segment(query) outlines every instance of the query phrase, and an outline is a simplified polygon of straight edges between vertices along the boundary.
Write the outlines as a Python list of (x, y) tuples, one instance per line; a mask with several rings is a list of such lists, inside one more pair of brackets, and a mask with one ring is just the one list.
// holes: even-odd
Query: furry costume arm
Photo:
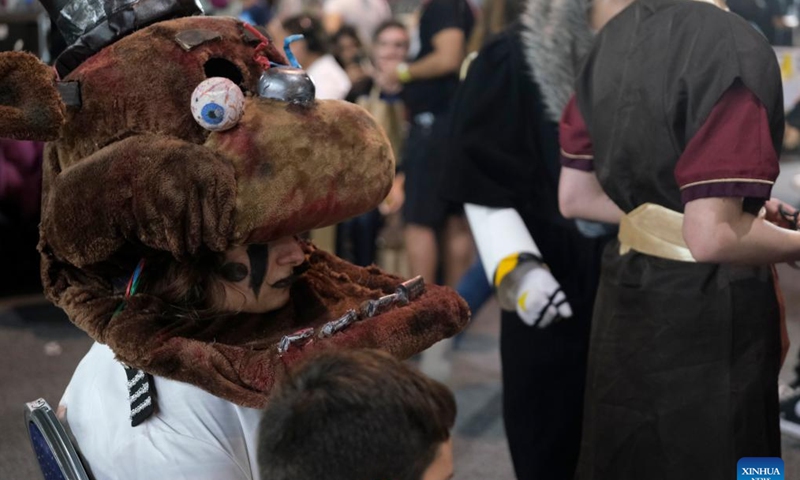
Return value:
[(42, 241), (48, 243), (54, 256), (79, 267), (91, 265), (108, 259), (128, 241), (171, 253), (177, 258), (196, 253), (202, 244), (215, 251), (225, 251), (231, 233), (236, 191), (236, 183), (233, 166), (206, 148), (174, 138), (152, 135), (139, 135), (116, 142), (100, 150), (76, 165), (61, 171), (52, 148), (46, 157), (41, 231)]
[(55, 87), (55, 72), (33, 55), (23, 52), (5, 52), (0, 55), (0, 136), (8, 138), (32, 140), (50, 140), (55, 139), (64, 120), (65, 107)]

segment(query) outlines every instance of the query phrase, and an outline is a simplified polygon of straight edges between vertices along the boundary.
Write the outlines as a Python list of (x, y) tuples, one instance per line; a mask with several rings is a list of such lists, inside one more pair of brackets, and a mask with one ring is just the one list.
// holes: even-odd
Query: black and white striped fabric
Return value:
[(127, 384), (128, 396), (130, 407), (130, 414), (131, 426), (135, 427), (141, 424), (155, 412), (155, 394), (153, 377), (143, 371), (125, 366), (124, 367), (127, 378)]

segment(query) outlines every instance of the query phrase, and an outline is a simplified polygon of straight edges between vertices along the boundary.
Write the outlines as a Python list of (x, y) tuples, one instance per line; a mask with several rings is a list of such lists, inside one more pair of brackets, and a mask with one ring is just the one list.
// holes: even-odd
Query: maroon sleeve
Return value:
[(773, 146), (766, 109), (754, 94), (738, 81), (722, 96), (701, 128), (692, 138), (677, 163), (674, 174), (681, 191), (683, 204), (696, 199), (712, 197), (740, 197), (768, 199), (779, 171), (778, 156)]
[(586, 125), (577, 105), (574, 94), (566, 106), (559, 125), (559, 137), (561, 149), (560, 161), (562, 166), (585, 171), (593, 171), (593, 149), (591, 140)]

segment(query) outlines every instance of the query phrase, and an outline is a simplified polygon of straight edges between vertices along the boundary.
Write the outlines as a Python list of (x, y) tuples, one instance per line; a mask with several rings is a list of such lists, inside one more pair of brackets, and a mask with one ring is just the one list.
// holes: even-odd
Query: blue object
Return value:
[[(456, 289), (457, 293), (467, 302), (473, 317), (493, 294), (493, 290), (491, 285), (488, 281), (480, 258), (476, 258), (475, 262), (471, 266), (460, 279)], [(459, 348), (464, 335), (464, 330), (454, 337), (454, 348)]]
[(290, 47), (291, 43), (304, 39), (304, 36), (301, 34), (294, 34), (296, 35), (291, 35), (285, 38), (284, 43), (284, 50), (287, 58), (291, 66), (299, 69), (303, 67), (301, 66), (292, 52)]
[(45, 438), (37, 425), (31, 422), (29, 425), (29, 432), (33, 449), (36, 456), (42, 473), (45, 480), (67, 480)]
[(220, 105), (214, 102), (210, 102), (203, 107), (201, 111), (201, 115), (204, 121), (211, 125), (217, 125), (221, 123), (224, 119), (225, 113), (225, 109)]
[(477, 258), (470, 268), (464, 274), (456, 287), (457, 293), (463, 297), (467, 303), (474, 316), (483, 305), (491, 296), (493, 292), (492, 287), (487, 280), (485, 270), (479, 258)]
[[(130, 295), (134, 295), (139, 281), (140, 276), (144, 266), (145, 261), (144, 258), (137, 264), (137, 267), (135, 268), (131, 282), (131, 288)], [(224, 113), (224, 108), (223, 111)]]
[(26, 403), (25, 419), (32, 447), (45, 480), (90, 480), (78, 454), (66, 432), (47, 402), (41, 398), (35, 401)]
[(744, 457), (739, 460), (737, 464), (737, 480), (784, 480), (785, 476), (784, 467), (784, 461), (778, 457)]

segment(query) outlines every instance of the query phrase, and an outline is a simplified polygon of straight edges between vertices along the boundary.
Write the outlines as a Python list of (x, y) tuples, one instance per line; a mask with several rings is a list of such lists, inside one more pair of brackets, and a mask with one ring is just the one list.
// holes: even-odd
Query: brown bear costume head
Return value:
[[(264, 407), (271, 388), (290, 364), (316, 350), (331, 348), (378, 347), (404, 359), (461, 330), (470, 317), (465, 303), (451, 290), (430, 285), (418, 299), (352, 325), (328, 337), (317, 335), (322, 326), (365, 302), (394, 292), (401, 280), (377, 269), (356, 267), (305, 243), (309, 269), (291, 291), (291, 303), (276, 312), (208, 317), (177, 315), (162, 299), (145, 293), (126, 297), (117, 284), (128, 278), (140, 259), (163, 251), (177, 261), (187, 261), (204, 252), (220, 252), (236, 245), (261, 243), (334, 223), (372, 209), (387, 195), (394, 171), (393, 153), (383, 132), (365, 111), (349, 103), (295, 98), (290, 90), (264, 94), (264, 75), (289, 75), (288, 83), (306, 81), (302, 72), (286, 68), (286, 58), (259, 32), (234, 19), (195, 16), (195, 3), (141, 0), (115, 3), (117, 10), (104, 12), (106, 17), (75, 27), (63, 13), (49, 12), (72, 44), (51, 69), (26, 53), (0, 54), (0, 137), (52, 140), (46, 148), (40, 248), (45, 293), (94, 339), (110, 346), (120, 361), (153, 374), (190, 383), (243, 406)], [(195, 120), (190, 109), (193, 93), (202, 81), (219, 76), (233, 81), (244, 94), (243, 117), (228, 131), (210, 131)], [(278, 345), (284, 336), (311, 328), (314, 334), (280, 353)]]

